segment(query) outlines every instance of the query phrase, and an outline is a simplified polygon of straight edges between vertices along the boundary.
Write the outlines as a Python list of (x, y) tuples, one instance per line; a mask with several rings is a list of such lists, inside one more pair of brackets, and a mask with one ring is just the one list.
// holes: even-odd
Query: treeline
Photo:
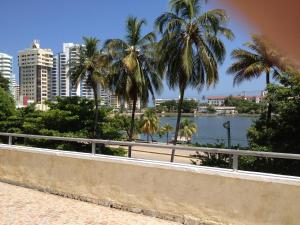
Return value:
[(229, 96), (225, 101), (225, 106), (234, 106), (238, 112), (238, 113), (253, 114), (259, 114), (265, 111), (266, 109), (266, 102), (262, 101), (264, 102), (257, 103), (254, 101), (242, 99), (238, 99), (231, 96)]
[[(172, 113), (176, 113), (178, 110), (178, 101), (174, 100), (169, 100), (171, 101), (166, 101), (162, 103), (158, 106), (157, 105), (156, 110), (158, 113), (165, 112)], [(182, 106), (182, 112), (185, 113), (194, 113), (194, 111), (197, 111), (198, 107), (198, 101), (194, 100), (183, 100)]]

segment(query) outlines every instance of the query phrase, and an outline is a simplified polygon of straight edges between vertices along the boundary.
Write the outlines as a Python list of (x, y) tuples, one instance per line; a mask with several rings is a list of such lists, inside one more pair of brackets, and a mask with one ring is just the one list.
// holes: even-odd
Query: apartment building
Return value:
[(0, 53), (0, 72), (3, 76), (5, 78), (9, 80), (10, 82), (10, 90), (13, 95), (13, 87), (15, 84), (15, 77), (12, 71), (13, 65), (13, 57), (9, 55), (4, 53)]
[[(75, 64), (79, 58), (80, 49), (83, 45), (71, 43), (63, 43), (63, 52), (56, 54), (53, 58), (52, 81), (52, 100), (57, 96), (63, 97), (78, 96), (89, 99), (93, 99), (94, 95), (93, 90), (87, 85), (86, 80), (80, 81), (77, 86), (72, 84), (72, 82), (69, 76), (69, 71), (71, 66)], [(101, 105), (115, 108), (119, 108), (120, 104), (118, 98), (113, 93), (108, 90), (103, 88), (99, 84), (98, 89), (98, 95), (101, 100)]]
[(19, 71), (20, 81), (20, 95), (28, 99), (28, 103), (42, 103), (46, 100), (51, 99), (51, 72), (53, 65), (53, 53), (51, 49), (44, 49), (40, 48), (40, 44), (38, 40), (34, 40), (31, 47), (25, 50), (19, 51), (18, 58)]
[(0, 72), (3, 76), (4, 77), (7, 79), (11, 80), (12, 76), (12, 69), (13, 61), (13, 57), (9, 55), (4, 53), (0, 53)]

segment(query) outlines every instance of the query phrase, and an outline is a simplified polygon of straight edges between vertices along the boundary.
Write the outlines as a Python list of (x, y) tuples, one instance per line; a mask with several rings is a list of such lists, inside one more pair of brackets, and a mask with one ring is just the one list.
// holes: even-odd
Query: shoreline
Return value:
[[(259, 114), (226, 114), (206, 113), (181, 113), (182, 117), (199, 117), (203, 116), (208, 117), (218, 117), (222, 116), (239, 117), (258, 117), (261, 115)], [(177, 113), (176, 112), (174, 113), (158, 113), (156, 114), (160, 117), (177, 117)]]
[[(200, 116), (207, 117), (220, 117), (224, 116), (231, 117), (258, 117), (261, 115), (259, 114), (248, 114), (244, 113), (238, 114), (225, 114), (207, 113), (181, 113), (182, 117), (202, 117)], [(156, 114), (160, 117), (177, 117), (177, 112), (171, 113), (158, 113)], [(121, 113), (121, 115), (131, 116), (131, 113)], [(136, 115), (143, 115), (143, 113), (141, 112), (136, 112)]]

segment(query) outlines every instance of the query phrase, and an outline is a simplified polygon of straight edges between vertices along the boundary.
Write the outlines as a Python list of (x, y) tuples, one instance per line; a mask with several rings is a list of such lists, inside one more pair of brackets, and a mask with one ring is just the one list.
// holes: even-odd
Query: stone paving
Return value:
[(130, 213), (93, 204), (79, 201), (45, 193), (21, 187), (15, 186), (0, 182), (0, 225), (58, 225), (62, 224), (81, 225), (163, 225), (178, 225), (178, 223), (171, 222), (149, 217), (139, 214)]

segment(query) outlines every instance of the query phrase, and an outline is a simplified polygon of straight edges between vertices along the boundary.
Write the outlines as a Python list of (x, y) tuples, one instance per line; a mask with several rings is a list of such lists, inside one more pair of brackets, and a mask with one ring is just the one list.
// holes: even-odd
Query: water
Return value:
[[(197, 133), (193, 135), (192, 140), (193, 143), (210, 144), (220, 143), (223, 142), (227, 145), (227, 130), (223, 126), (224, 122), (230, 121), (231, 125), (231, 142), (233, 146), (238, 145), (244, 147), (248, 147), (247, 132), (248, 129), (258, 117), (238, 116), (199, 116), (195, 117), (185, 117), (197, 124)], [(161, 117), (160, 122), (161, 126), (167, 123), (172, 125), (175, 130), (176, 122), (176, 117)], [(157, 135), (154, 135), (153, 139), (160, 142), (166, 142), (166, 135), (161, 138)], [(146, 140), (146, 136), (141, 134), (141, 139)], [(174, 136), (174, 132), (170, 134), (170, 139)]]

